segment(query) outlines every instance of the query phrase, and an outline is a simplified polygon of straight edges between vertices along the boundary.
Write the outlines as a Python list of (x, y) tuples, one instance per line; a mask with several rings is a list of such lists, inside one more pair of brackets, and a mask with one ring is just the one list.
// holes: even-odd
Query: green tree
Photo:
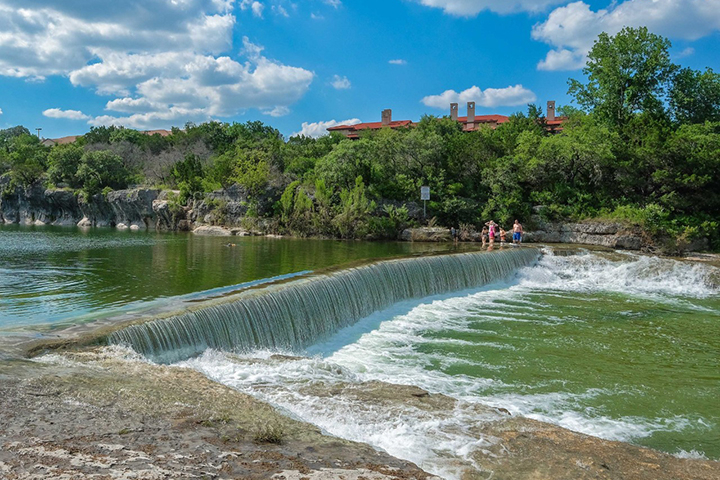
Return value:
[(688, 123), (702, 123), (708, 121), (720, 121), (720, 74), (715, 73), (712, 69), (708, 68), (703, 72), (693, 70), (689, 68), (684, 68), (675, 75), (669, 101), (672, 113), (676, 121), (683, 124)]
[(90, 196), (98, 193), (106, 187), (113, 189), (120, 189), (127, 188), (134, 178), (133, 173), (125, 166), (121, 157), (107, 150), (86, 152), (82, 157), (80, 166), (77, 172), (77, 176), (82, 185), (86, 195)]
[(23, 134), (10, 138), (7, 148), (7, 159), (10, 166), (10, 173), (12, 181), (17, 185), (26, 187), (31, 185), (38, 181), (42, 176), (47, 166), (47, 162), (48, 148), (43, 146), (40, 141), (35, 135)]
[(60, 145), (53, 147), (48, 156), (48, 177), (49, 181), (56, 185), (65, 183), (72, 188), (78, 188), (82, 185), (77, 176), (77, 172), (81, 164), (81, 160), (84, 153), (82, 148), (74, 144)]
[(664, 101), (670, 84), (677, 67), (670, 61), (669, 49), (671, 45), (668, 39), (651, 33), (645, 27), (637, 28), (626, 27), (614, 37), (602, 32), (588, 55), (588, 60), (583, 72), (587, 77), (587, 84), (573, 79), (569, 80), (569, 93), (581, 107), (588, 111), (592, 111), (601, 120), (622, 132), (635, 113), (643, 112), (659, 116), (664, 114)]

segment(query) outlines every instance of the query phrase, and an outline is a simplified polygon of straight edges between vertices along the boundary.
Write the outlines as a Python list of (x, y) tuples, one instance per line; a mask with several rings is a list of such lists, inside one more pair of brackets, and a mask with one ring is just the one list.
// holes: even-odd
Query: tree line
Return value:
[[(589, 54), (582, 80), (569, 79), (569, 92), (578, 107), (560, 107), (557, 112), (567, 118), (560, 133), (549, 133), (541, 109), (534, 105), (511, 116), (507, 123), (469, 133), (449, 118), (423, 117), (415, 128), (369, 131), (352, 141), (334, 133), (320, 138), (297, 136), (286, 139), (275, 129), (260, 122), (189, 124), (167, 136), (151, 135), (119, 127), (94, 127), (74, 143), (46, 148), (22, 126), (0, 131), (0, 174), (5, 180), (4, 195), (39, 182), (55, 187), (75, 189), (87, 197), (137, 184), (179, 190), (177, 201), (181, 206), (205, 193), (238, 185), (247, 195), (250, 215), (267, 216), (279, 232), (300, 235), (322, 235), (349, 238), (392, 237), (404, 226), (422, 221), (413, 211), (422, 185), (431, 186), (432, 197), (427, 209), (440, 225), (471, 227), (491, 218), (503, 223), (537, 214), (551, 220), (600, 218), (633, 222), (642, 226), (650, 233), (688, 240), (701, 235), (718, 239), (720, 203), (720, 76), (709, 68), (701, 72), (672, 63), (669, 41), (642, 28), (627, 28), (614, 36), (601, 33)], [(252, 208), (261, 203), (271, 208)]]

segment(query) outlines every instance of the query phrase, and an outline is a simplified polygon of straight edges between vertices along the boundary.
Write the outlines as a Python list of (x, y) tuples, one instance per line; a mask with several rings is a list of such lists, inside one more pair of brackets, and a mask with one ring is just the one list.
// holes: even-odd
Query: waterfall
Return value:
[(108, 336), (108, 343), (128, 345), (155, 361), (173, 362), (199, 354), (209, 348), (237, 351), (246, 351), (258, 348), (300, 350), (369, 315), (400, 301), (481, 286), (504, 277), (539, 258), (540, 252), (533, 248), (512, 248), (491, 253), (479, 252), (390, 260), (270, 286), (201, 304), (180, 314), (127, 327)]

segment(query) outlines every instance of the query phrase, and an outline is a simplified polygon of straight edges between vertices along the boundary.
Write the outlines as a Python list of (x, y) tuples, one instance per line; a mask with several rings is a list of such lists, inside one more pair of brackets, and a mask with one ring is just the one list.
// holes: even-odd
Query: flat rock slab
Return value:
[[(194, 371), (150, 364), (128, 355), (122, 359), (115, 348), (48, 356), (38, 361), (14, 360), (0, 363), (0, 479), (176, 479), (206, 478), (281, 479), (436, 479), (410, 462), (399, 460), (365, 445), (324, 435), (314, 426), (286, 417), (266, 404), (212, 381)], [(635, 480), (719, 480), (720, 462), (685, 459), (624, 443), (607, 441), (525, 418), (509, 416), (506, 411), (477, 405), (477, 422), (467, 424), (467, 430), (477, 439), (494, 439), (486, 447), (471, 454), (474, 467), (465, 469), (462, 479)], [(314, 394), (347, 397), (374, 408), (393, 409), (399, 405), (434, 414), (453, 415), (459, 401), (414, 387), (372, 382), (363, 384), (331, 385), (314, 389)]]
[[(287, 418), (269, 406), (214, 382), (193, 371), (138, 362), (125, 362), (112, 357), (90, 353), (56, 357), (59, 362), (41, 363), (21, 361), (0, 362), (0, 479), (190, 479), (194, 478), (237, 479), (297, 478), (295, 471), (309, 478), (375, 478), (424, 479), (433, 478), (409, 462), (401, 461), (368, 446), (323, 435), (314, 426)], [(275, 437), (264, 435), (270, 427)]]

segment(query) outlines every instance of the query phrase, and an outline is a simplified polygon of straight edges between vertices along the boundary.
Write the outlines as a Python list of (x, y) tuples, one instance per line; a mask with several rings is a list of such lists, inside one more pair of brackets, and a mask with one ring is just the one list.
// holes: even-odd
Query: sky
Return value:
[(286, 136), (302, 133), (317, 136), (336, 124), (380, 121), (381, 110), (392, 109), (394, 120), (417, 120), (423, 115), (448, 115), (450, 102), (460, 102), (460, 115), (465, 115), (465, 102), (476, 101), (478, 114), (511, 114), (534, 102), (544, 108), (548, 99), (564, 105), (573, 103), (567, 95), (567, 78), (581, 78), (586, 55), (600, 31), (615, 34), (625, 26), (643, 26), (672, 40), (672, 60), (686, 67), (720, 70), (720, 0), (587, 0), (574, 2), (555, 0), (0, 0), (0, 128), (22, 125), (48, 139), (85, 133), (91, 126), (118, 125), (141, 130), (156, 129), (208, 121), (239, 122), (258, 120), (277, 128)]

